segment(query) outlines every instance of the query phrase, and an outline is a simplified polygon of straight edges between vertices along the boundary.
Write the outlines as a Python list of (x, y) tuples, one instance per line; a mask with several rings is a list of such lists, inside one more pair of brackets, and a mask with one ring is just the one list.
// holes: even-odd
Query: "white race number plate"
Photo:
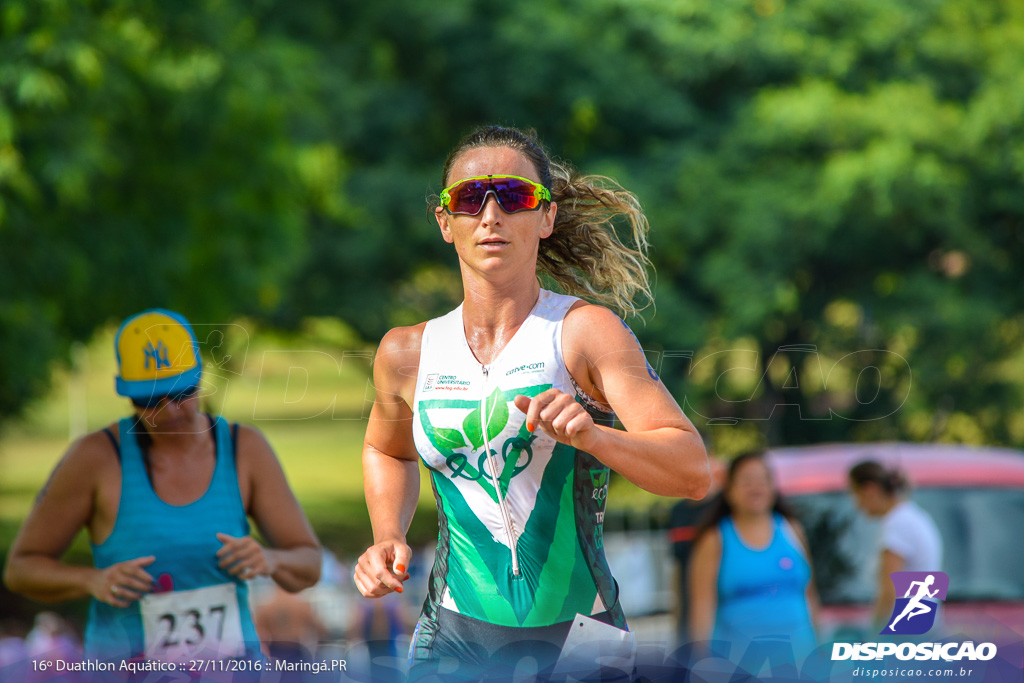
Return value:
[(246, 652), (242, 634), (240, 614), (235, 583), (227, 583), (196, 589), (146, 595), (139, 601), (145, 639), (145, 654), (147, 658), (165, 661), (182, 661), (199, 657), (214, 657), (221, 658), (241, 656)]

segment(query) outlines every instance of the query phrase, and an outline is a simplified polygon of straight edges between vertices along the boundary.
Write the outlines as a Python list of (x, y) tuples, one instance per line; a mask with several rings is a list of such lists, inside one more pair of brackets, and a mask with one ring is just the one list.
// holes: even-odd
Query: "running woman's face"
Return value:
[[(496, 273), (504, 271), (517, 272), (521, 269), (528, 269), (531, 275), (535, 272), (539, 241), (551, 235), (557, 208), (554, 202), (538, 210), (522, 211), (512, 214), (505, 213), (493, 196), (488, 196), (480, 213), (474, 216), (448, 214), (440, 208), (435, 213), (443, 238), (454, 245), (464, 267), (481, 272)], [(541, 182), (531, 162), (521, 152), (505, 147), (486, 147), (473, 149), (463, 153), (452, 165), (446, 182), (453, 183), (461, 179), (490, 175), (514, 175)]]
[(200, 402), (198, 393), (179, 402), (171, 399), (163, 399), (157, 406), (150, 408), (133, 408), (150, 431), (163, 433), (189, 431), (193, 428), (195, 419), (200, 411)]
[(764, 514), (771, 510), (774, 503), (775, 493), (770, 473), (766, 464), (758, 459), (752, 459), (740, 465), (735, 472), (726, 492), (727, 500), (734, 511), (746, 514)]

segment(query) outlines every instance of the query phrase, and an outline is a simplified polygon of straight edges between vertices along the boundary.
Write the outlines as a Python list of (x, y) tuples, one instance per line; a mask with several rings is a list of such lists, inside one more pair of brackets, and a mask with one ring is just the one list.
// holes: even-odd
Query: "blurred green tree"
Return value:
[(305, 316), (337, 315), (367, 338), (446, 310), (461, 298), (454, 254), (438, 237), (425, 200), (440, 188), (440, 167), (448, 149), (475, 125), (497, 122), (535, 128), (554, 152), (589, 172), (610, 174), (638, 193), (649, 212), (658, 277), (656, 307), (636, 329), (666, 381), (699, 420), (733, 422), (770, 444), (856, 438), (902, 438), (1024, 443), (1024, 290), (1017, 282), (1024, 257), (1024, 5), (1006, 0), (865, 0), (854, 4), (817, 0), (571, 0), (556, 4), (532, 0), (506, 5), (470, 0), (428, 5), (406, 1), (212, 2), (186, 12), (155, 4), (5, 2), (0, 60), (0, 239), (3, 243), (0, 370), (0, 416), (22, 402), (64, 342), (134, 308), (164, 302), (209, 316), (249, 313), (290, 328)]
[(703, 317), (705, 338), (749, 338), (760, 357), (752, 378), (734, 390), (710, 385), (695, 388), (699, 412), (709, 416), (759, 421), (770, 444), (852, 438), (901, 438), (1023, 443), (1021, 350), (1024, 345), (1024, 289), (1016, 283), (1024, 257), (1024, 194), (1018, 192), (1024, 171), (1024, 53), (1019, 38), (1024, 30), (1024, 6), (1009, 2), (863, 2), (852, 4), (759, 0), (753, 3), (687, 3), (687, 20), (651, 19), (678, 32), (658, 42), (667, 63), (705, 66), (679, 77), (679, 89), (703, 95), (695, 100), (703, 122), (684, 142), (660, 146), (650, 161), (665, 168), (654, 223), (664, 230), (661, 245), (674, 245), (659, 255), (660, 291), (669, 293), (649, 332), (667, 346), (672, 334), (673, 302), (681, 299), (680, 320), (691, 321), (696, 307), (710, 312)]
[(283, 277), (294, 270), (301, 251), (306, 213), (315, 200), (324, 169), (317, 166), (317, 157), (331, 158), (325, 143), (296, 136), (290, 127), (295, 109), (305, 106), (303, 73), (314, 60), (303, 46), (262, 35), (244, 2), (205, 3), (196, 8), (155, 3), (49, 1), (40, 3), (14, 0), (0, 5), (0, 330), (0, 417), (10, 416), (44, 388), (54, 359), (65, 358), (69, 341), (88, 338), (93, 329), (146, 307), (165, 306), (184, 311), (194, 322), (219, 323), (246, 312), (270, 311), (280, 303)]
[(335, 12), (318, 3), (281, 7), (267, 15), (285, 34), (317, 44), (329, 63), (349, 65), (324, 77), (324, 99), (340, 116), (333, 131), (348, 163), (354, 230), (338, 230), (328, 222), (311, 228), (316, 245), (293, 281), (287, 313), (340, 314), (368, 337), (447, 309), (460, 298), (453, 255), (439, 239), (421, 199), (440, 188), (440, 163), (457, 138), (478, 124), (497, 122), (536, 128), (552, 149), (588, 171), (609, 173), (637, 191), (650, 212), (658, 271), (657, 310), (637, 331), (671, 386), (699, 418), (753, 427), (762, 441), (774, 444), (854, 438), (909, 438), (1024, 443), (1022, 364), (1024, 290), (1016, 282), (1024, 254), (1024, 200), (1021, 192), (1024, 97), (1024, 8), (1006, 0), (868, 0), (850, 5), (821, 0), (571, 1), (555, 5), (534, 0), (508, 5), (459, 0), (437, 7), (394, 1), (346, 4)]

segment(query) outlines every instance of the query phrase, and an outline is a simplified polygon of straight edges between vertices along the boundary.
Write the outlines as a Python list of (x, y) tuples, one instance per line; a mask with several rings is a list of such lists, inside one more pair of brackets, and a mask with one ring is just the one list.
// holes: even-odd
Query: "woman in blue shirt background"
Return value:
[[(146, 659), (173, 660), (259, 656), (260, 646), (249, 610), (247, 580), (267, 575), (283, 588), (295, 592), (315, 584), (320, 574), (321, 546), (290, 489), (274, 452), (258, 429), (233, 424), (200, 411), (202, 363), (195, 333), (186, 318), (172, 311), (154, 308), (126, 319), (114, 340), (118, 364), (115, 390), (133, 402), (133, 415), (76, 441), (56, 467), (15, 540), (3, 576), (10, 590), (46, 604), (91, 597), (85, 640), (85, 656), (106, 660)], [(94, 562), (92, 567), (70, 565), (60, 559), (81, 528), (89, 532)], [(261, 532), (263, 543), (250, 535), (250, 516)]]
[[(813, 619), (818, 603), (804, 532), (778, 494), (762, 453), (749, 453), (737, 457), (730, 463), (725, 488), (714, 503), (698, 532), (690, 567), (691, 635), (698, 642), (712, 640), (714, 650), (743, 666), (744, 660), (769, 653), (776, 662), (780, 656), (802, 659), (815, 647)], [(756, 638), (759, 647), (751, 647)], [(718, 651), (724, 645), (729, 651)]]

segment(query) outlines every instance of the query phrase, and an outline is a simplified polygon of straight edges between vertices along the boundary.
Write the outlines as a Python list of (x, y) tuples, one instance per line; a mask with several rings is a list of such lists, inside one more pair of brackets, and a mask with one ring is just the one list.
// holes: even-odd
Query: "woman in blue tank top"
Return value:
[(774, 665), (804, 658), (816, 646), (812, 617), (818, 604), (803, 531), (780, 500), (767, 465), (760, 453), (738, 456), (730, 464), (726, 485), (699, 529), (690, 568), (691, 632), (696, 642), (712, 640), (716, 652), (756, 674), (766, 658)]
[[(316, 538), (288, 486), (277, 458), (259, 431), (199, 412), (201, 366), (198, 345), (190, 324), (176, 312), (154, 309), (130, 317), (119, 329), (115, 343), (119, 367), (116, 391), (132, 400), (136, 415), (78, 440), (58, 464), (13, 544), (4, 577), (11, 590), (45, 603), (92, 597), (85, 637), (85, 657), (112, 661), (144, 658), (174, 661), (259, 655), (260, 646), (249, 610), (246, 580), (265, 574), (287, 590), (298, 591), (318, 581), (321, 552)], [(82, 527), (89, 531), (95, 567), (70, 566), (59, 559)], [(249, 534), (248, 516), (253, 517), (269, 545), (265, 548)]]

